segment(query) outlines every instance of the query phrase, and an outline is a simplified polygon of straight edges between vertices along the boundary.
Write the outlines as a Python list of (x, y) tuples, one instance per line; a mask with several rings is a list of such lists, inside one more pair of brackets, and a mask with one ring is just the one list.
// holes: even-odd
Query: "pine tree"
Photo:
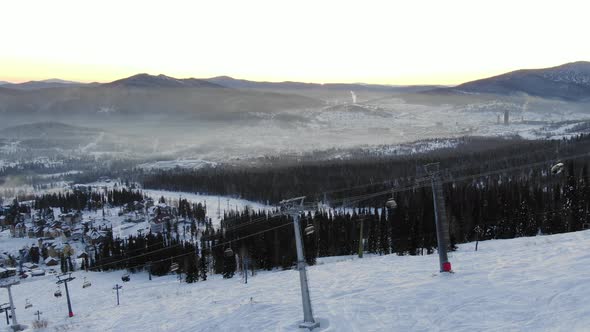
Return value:
[(62, 255), (60, 255), (60, 266), (62, 274), (67, 272), (67, 266), (65, 258), (62, 253)]
[(40, 259), (40, 256), (39, 247), (35, 246), (32, 246), (29, 251), (29, 254), (32, 262), (36, 264), (38, 264)]
[(188, 283), (193, 283), (198, 281), (199, 277), (199, 273), (197, 263), (198, 257), (195, 256), (197, 255), (189, 255), (186, 260), (185, 264), (186, 266), (186, 271), (185, 269), (186, 274), (185, 281)]
[(224, 279), (228, 279), (233, 277), (235, 273), (236, 267), (236, 263), (234, 254), (230, 256), (224, 256), (223, 261), (223, 270), (222, 274)]
[(204, 253), (202, 255), (199, 260), (199, 272), (201, 280), (206, 281), (207, 279), (207, 271), (208, 267), (207, 258)]

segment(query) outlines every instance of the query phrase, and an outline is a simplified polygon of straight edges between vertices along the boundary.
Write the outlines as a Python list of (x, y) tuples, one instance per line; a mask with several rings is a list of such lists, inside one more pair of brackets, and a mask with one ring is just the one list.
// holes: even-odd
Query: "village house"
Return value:
[(53, 257), (48, 257), (48, 258), (44, 260), (45, 265), (48, 266), (55, 266), (59, 264), (60, 262), (57, 258)]
[(84, 235), (82, 230), (76, 230), (72, 232), (70, 238), (73, 241), (83, 241), (84, 239)]
[(0, 279), (5, 278), (16, 276), (16, 269), (14, 268), (6, 268), (0, 267)]
[(59, 215), (59, 220), (64, 223), (71, 226), (81, 221), (83, 216), (81, 212), (77, 211), (79, 212), (72, 212), (64, 213)]
[(34, 263), (30, 262), (26, 262), (22, 264), (23, 268), (30, 270), (38, 268), (38, 265)]
[(93, 229), (89, 231), (84, 235), (84, 239), (85, 243), (93, 245), (101, 243), (105, 238), (106, 240), (106, 232), (97, 230)]
[(54, 239), (62, 237), (63, 235), (64, 234), (62, 229), (57, 227), (45, 227), (44, 229), (43, 236), (46, 237)]

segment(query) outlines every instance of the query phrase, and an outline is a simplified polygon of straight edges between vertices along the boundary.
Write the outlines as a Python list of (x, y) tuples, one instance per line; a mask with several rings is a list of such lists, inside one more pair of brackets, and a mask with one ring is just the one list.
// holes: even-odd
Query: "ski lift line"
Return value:
[[(138, 255), (132, 257), (128, 257), (117, 261), (111, 262), (110, 262), (89, 268), (89, 270), (94, 270), (102, 267), (119, 263), (127, 261), (133, 259), (146, 256), (147, 255), (158, 252), (177, 247), (182, 246), (183, 246), (183, 242), (175, 245), (158, 249)], [(276, 214), (269, 215), (269, 218), (272, 218), (281, 215), (280, 213), (276, 213)], [(266, 218), (266, 217), (263, 218), (259, 218), (260, 220), (256, 222), (259, 222), (267, 219)], [(160, 261), (152, 261), (152, 263), (158, 262)], [(153, 245), (162, 245), (158, 243)], [(142, 264), (144, 265), (139, 265), (141, 266), (146, 265), (148, 264)], [(141, 249), (137, 249), (135, 250), (139, 250)], [(170, 259), (172, 258), (168, 258), (166, 259)], [(270, 230), (274, 228), (269, 229)], [(228, 230), (227, 228), (226, 231)]]
[[(271, 231), (280, 228), (291, 225), (291, 222), (289, 222), (284, 224), (267, 229), (245, 236), (233, 239), (229, 241), (218, 243), (209, 247), (212, 248), (228, 245), (235, 241), (239, 241), (245, 239)], [(152, 264), (170, 260), (190, 255), (195, 253), (190, 252), (175, 256), (169, 257), (159, 260), (150, 262)], [(545, 214), (558, 211), (562, 209), (556, 209), (554, 210), (550, 210), (534, 214), (534, 215), (541, 214)], [(146, 266), (149, 264), (141, 264), (131, 267), (126, 268), (128, 269), (132, 269)], [(407, 236), (402, 238), (396, 238), (390, 240), (408, 240)], [(503, 218), (499, 218), (494, 221), (508, 220), (509, 219)], [(93, 268), (97, 268), (108, 265), (106, 264), (99, 266)], [(426, 237), (428, 235), (433, 235), (434, 233), (430, 234), (426, 234), (422, 237)], [(512, 219), (518, 219), (517, 217)]]
[[(567, 157), (563, 157), (556, 159), (548, 160), (512, 167), (492, 171), (469, 175), (449, 180), (440, 181), (443, 183), (448, 183), (459, 182), (472, 179), (478, 177), (491, 175), (518, 170), (531, 167), (540, 166), (565, 160), (573, 160), (590, 156), (590, 153), (584, 153), (575, 155)], [(349, 197), (349, 203), (357, 203), (368, 199), (390, 194), (423, 188), (431, 186), (428, 182), (421, 185), (415, 185), (394, 189), (385, 190), (380, 192), (364, 195)], [(136, 256), (90, 268), (90, 270), (126, 261), (135, 258), (142, 257), (147, 255), (174, 247), (173, 245), (172, 247), (163, 248)], [(266, 230), (249, 235), (248, 237), (260, 234), (275, 229), (271, 228)], [(288, 224), (284, 224), (277, 227), (282, 227)], [(241, 237), (235, 240), (243, 239)], [(174, 246), (179, 246), (182, 244), (178, 244)], [(267, 220), (265, 216), (263, 220)]]
[[(400, 192), (413, 189), (419, 187), (420, 184), (424, 183), (430, 185), (430, 179), (429, 175), (424, 177), (416, 178), (413, 183), (408, 185), (390, 188), (378, 192), (381, 193), (393, 193)], [(332, 202), (348, 202), (368, 197), (370, 198), (375, 193), (365, 194), (361, 195), (345, 197), (331, 201)]]
[[(231, 243), (233, 241), (238, 241), (267, 232), (273, 230), (284, 227), (292, 224), (289, 222), (284, 224), (267, 229), (245, 236), (234, 239), (230, 241), (225, 242), (216, 244), (211, 246), (210, 248), (213, 248)], [(152, 264), (157, 263), (194, 254), (194, 252), (191, 252), (169, 257), (159, 260), (150, 262)], [(136, 256), (126, 259), (115, 262), (111, 262), (95, 266), (89, 269), (90, 270), (101, 268), (109, 265), (125, 261), (134, 258), (141, 256)], [(132, 269), (149, 265), (146, 263), (126, 268), (128, 269)], [(150, 252), (145, 254), (146, 255), (154, 252)], [(162, 249), (167, 249), (172, 247), (164, 248)]]
[[(266, 216), (260, 217), (247, 222), (223, 229), (226, 231), (231, 231), (248, 226), (261, 222), (266, 221), (269, 219), (282, 215), (282, 213), (274, 213)], [(160, 246), (162, 243), (154, 243), (156, 244), (149, 245), (143, 248), (132, 249), (131, 251), (127, 252), (128, 253), (130, 252), (141, 251), (154, 246)], [(165, 248), (157, 249), (159, 250), (163, 250), (176, 247), (184, 245), (181, 243)], [(137, 256), (129, 257), (126, 259), (133, 259), (131, 258), (141, 257), (141, 255)], [(226, 220), (232, 221), (230, 220), (237, 220), (237, 218), (230, 219), (223, 219)], [(310, 203), (311, 204), (305, 205), (311, 207), (314, 205)], [(121, 257), (125, 255), (117, 255), (116, 257)], [(113, 264), (121, 261), (109, 263), (107, 264)], [(156, 252), (157, 251), (152, 251), (149, 253)], [(146, 253), (144, 254), (150, 254)]]
[[(210, 247), (211, 248), (219, 247), (220, 246), (224, 246), (234, 241), (238, 241), (244, 239), (264, 233), (273, 230), (292, 224), (290, 222), (285, 224), (274, 227), (242, 237), (234, 239), (221, 243), (216, 244)], [(152, 264), (165, 261), (190, 255), (195, 253), (189, 252), (191, 253), (186, 253), (171, 257), (170, 257), (156, 261), (152, 261)], [(148, 264), (142, 264), (127, 268), (130, 269), (141, 267), (146, 265)]]
[[(270, 219), (275, 218), (275, 217), (285, 215), (281, 212), (277, 212), (277, 213), (270, 214), (265, 216), (254, 219), (254, 220), (239, 224), (231, 227), (225, 228), (223, 229), (227, 232), (228, 231), (233, 231), (237, 229), (252, 225), (260, 222), (267, 221)], [(318, 207), (316, 203), (308, 203), (301, 206), (302, 210), (314, 208)]]
[(100, 267), (119, 263), (127, 261), (133, 259), (146, 256), (150, 254), (167, 250), (176, 247), (183, 245), (181, 244), (177, 244), (175, 245), (158, 249), (148, 252), (135, 256), (112, 262), (110, 262), (89, 268), (89, 270), (93, 270)]
[[(489, 223), (503, 221), (509, 221), (521, 219), (524, 217), (516, 216), (514, 217), (499, 218), (491, 220), (485, 220), (484, 218), (484, 223)], [(541, 211), (542, 212), (529, 213), (528, 217), (529, 216), (534, 216), (541, 215), (558, 212), (563, 212), (563, 208), (558, 208), (560, 209), (556, 209)], [(491, 224), (492, 226), (495, 224)]]
[[(501, 169), (491, 171), (468, 175), (447, 180), (442, 180), (441, 183), (445, 184), (457, 182), (461, 182), (467, 180), (471, 180), (478, 177), (493, 175), (508, 172), (510, 172), (527, 168), (546, 165), (565, 160), (573, 160), (590, 156), (590, 153), (584, 153), (580, 154), (574, 155), (568, 157), (564, 157), (532, 163)], [(395, 189), (391, 189), (369, 194), (340, 199), (343, 201), (347, 201), (351, 204), (388, 194), (402, 192), (421, 188), (430, 187), (431, 183), (426, 183), (422, 185), (414, 185)], [(351, 201), (347, 200), (351, 199)]]
[[(284, 214), (280, 212), (276, 212), (268, 215), (257, 218), (247, 222), (243, 223), (230, 227), (224, 228), (225, 231), (233, 231), (237, 229), (252, 225), (258, 223), (280, 216), (284, 215)], [(316, 207), (316, 203), (309, 203), (303, 205), (303, 209)], [(233, 220), (237, 220), (237, 218), (235, 219), (229, 219), (230, 221)], [(226, 220), (225, 218), (224, 221)]]
[(425, 182), (424, 184), (420, 185), (417, 184), (409, 186), (399, 188), (395, 189), (390, 189), (370, 194), (363, 195), (351, 197), (341, 200), (347, 203), (346, 205), (350, 206), (368, 199), (390, 194), (395, 193), (403, 192), (417, 189), (429, 187), (432, 185)]
[[(428, 180), (431, 178), (427, 177), (405, 176), (407, 177), (400, 177), (377, 182), (342, 188), (328, 191), (320, 192), (320, 194), (327, 194), (347, 191), (349, 190), (391, 183), (400, 180), (409, 180), (420, 181), (423, 179)], [(554, 151), (554, 147), (541, 150), (537, 150), (533, 152), (524, 153), (519, 155), (494, 161), (494, 163), (506, 162), (512, 160), (521, 158), (535, 154), (551, 151)], [(569, 156), (556, 157), (555, 159), (538, 162), (538, 164), (542, 164), (547, 163), (554, 161), (555, 162), (561, 160), (578, 159), (578, 158), (590, 155), (589, 153), (580, 154)], [(447, 168), (440, 170), (440, 173), (449, 173), (454, 172), (465, 169), (472, 168), (474, 167), (465, 165), (455, 167)], [(341, 201), (341, 199), (336, 200), (331, 200), (331, 202), (337, 201)], [(527, 164), (522, 166), (528, 166)]]
[[(279, 212), (279, 213), (270, 214), (270, 215), (258, 218), (248, 222), (236, 225), (236, 226), (223, 229), (227, 232), (231, 231), (255, 224), (265, 221), (267, 221), (270, 219), (275, 218), (275, 217), (284, 215), (285, 214)], [(316, 205), (311, 203), (303, 206), (303, 208), (309, 207), (313, 207)]]
[(265, 233), (266, 232), (284, 227), (292, 224), (292, 222), (288, 222), (284, 224), (283, 224), (273, 227), (257, 232), (233, 239), (229, 241), (224, 242), (215, 244), (210, 247), (213, 248), (220, 246), (223, 246), (227, 244), (229, 244), (233, 241), (239, 241), (254, 236)]
[[(244, 227), (250, 224), (252, 224), (272, 218), (281, 215), (281, 213), (274, 213), (269, 215), (256, 218), (256, 219), (240, 224), (230, 227), (225, 228), (224, 227), (225, 231), (230, 231), (239, 228)], [(234, 217), (221, 220), (225, 222), (229, 221), (233, 221), (238, 220), (240, 216), (236, 216)]]
[(382, 181), (365, 184), (358, 185), (349, 187), (332, 190), (321, 192), (319, 193), (322, 194), (329, 194), (347, 191), (349, 190), (363, 188), (367, 187), (380, 185), (384, 185), (388, 184), (397, 180), (417, 180), (417, 176), (403, 176), (405, 177), (401, 177), (393, 179), (389, 179)]
[[(151, 245), (149, 245), (143, 248), (140, 248), (132, 249), (128, 251), (127, 250), (125, 254), (115, 255), (114, 255), (109, 258), (121, 257), (125, 256), (129, 253), (135, 252), (138, 251), (142, 251), (151, 247), (157, 246), (161, 246), (162, 245), (161, 241), (160, 243), (156, 243)], [(183, 245), (181, 244), (177, 244), (169, 247), (168, 248), (178, 247), (177, 246)], [(135, 255), (134, 257), (136, 257)]]
[[(106, 263), (103, 265), (113, 264), (121, 262), (127, 260), (133, 259), (135, 258), (144, 256), (148, 254), (164, 250), (178, 247), (184, 245), (184, 243), (177, 243), (179, 244), (171, 245), (171, 246), (158, 249), (140, 255), (129, 257), (126, 258), (118, 261)], [(118, 257), (122, 257), (126, 255), (115, 255), (117, 256), (112, 256), (109, 258)], [(161, 243), (157, 243), (147, 247), (145, 248), (158, 245), (162, 245)], [(144, 248), (140, 248), (132, 250), (135, 251), (144, 250)], [(95, 268), (93, 267), (88, 269), (91, 270)]]
[[(500, 163), (509, 161), (522, 158), (541, 153), (549, 152), (553, 152), (555, 151), (555, 147), (550, 147), (552, 148), (546, 148), (533, 151), (524, 153), (510, 157), (507, 157), (500, 159), (492, 161), (497, 164)], [(452, 172), (466, 169), (473, 168), (473, 166), (464, 165), (462, 166), (457, 166), (443, 169), (442, 171), (448, 172)]]
[(491, 175), (519, 170), (527, 168), (539, 166), (543, 166), (549, 164), (553, 164), (561, 161), (568, 160), (574, 160), (590, 156), (590, 153), (584, 153), (580, 154), (548, 160), (517, 166), (502, 169), (493, 171), (478, 173), (480, 174), (468, 175), (449, 180), (441, 181), (444, 183), (460, 182), (466, 180), (470, 180), (476, 177), (486, 176)]
[[(225, 231), (231, 231), (244, 227), (261, 222), (277, 216), (282, 215), (279, 213), (275, 213), (269, 215), (257, 218), (247, 222), (243, 223), (230, 227), (224, 228)], [(237, 218), (235, 219), (231, 219), (228, 221), (237, 220)]]
[[(255, 224), (264, 221), (266, 221), (271, 218), (282, 215), (282, 213), (275, 213), (266, 216), (260, 217), (256, 219), (230, 227), (224, 229), (226, 232), (235, 230)], [(358, 200), (367, 196), (371, 198), (373, 194), (366, 194), (368, 195), (363, 195), (351, 197), (344, 198), (331, 201), (336, 202), (354, 200)], [(317, 203), (307, 203), (300, 207), (303, 209), (310, 209), (317, 208)], [(430, 181), (430, 177), (425, 177), (415, 180), (424, 181)], [(230, 219), (225, 219), (222, 221), (228, 221), (237, 220), (237, 217)], [(406, 187), (412, 189), (416, 187), (416, 184), (412, 185)], [(391, 192), (391, 190), (387, 190), (387, 192)]]

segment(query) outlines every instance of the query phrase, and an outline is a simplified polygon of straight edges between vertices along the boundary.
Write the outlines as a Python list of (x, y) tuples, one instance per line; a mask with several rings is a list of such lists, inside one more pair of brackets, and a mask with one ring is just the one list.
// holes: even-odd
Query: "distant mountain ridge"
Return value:
[(11, 89), (20, 90), (34, 90), (50, 88), (54, 88), (69, 87), (80, 86), (85, 85), (85, 83), (63, 80), (54, 78), (52, 79), (43, 80), (37, 81), (30, 81), (22, 83), (13, 83), (4, 81), (0, 81), (0, 86)]
[(74, 135), (86, 135), (98, 133), (100, 130), (92, 128), (76, 126), (58, 122), (38, 122), (34, 123), (13, 126), (0, 130), (0, 137), (20, 138), (37, 137), (50, 137)]
[(233, 78), (228, 76), (221, 76), (209, 78), (187, 78), (181, 79), (161, 74), (157, 75), (152, 75), (144, 73), (134, 75), (107, 83), (90, 83), (88, 84), (57, 79), (53, 79), (38, 81), (33, 81), (22, 83), (15, 83), (0, 81), (0, 87), (21, 90), (32, 90), (61, 87), (90, 86), (138, 88), (201, 88), (199, 87), (214, 88), (250, 89), (267, 90), (299, 90), (310, 89), (356, 91), (366, 91), (400, 93), (410, 93), (419, 92), (442, 87), (435, 85), (391, 85), (356, 83), (328, 83), (324, 84), (289, 81), (278, 82), (254, 81)]
[(161, 74), (156, 76), (144, 73), (142, 73), (101, 85), (105, 87), (126, 87), (149, 88), (193, 88), (197, 87), (218, 88), (223, 88), (224, 86), (205, 80), (193, 78), (179, 79)]
[(381, 92), (404, 93), (417, 92), (429, 90), (438, 86), (433, 85), (386, 85), (376, 84), (354, 83), (328, 83), (324, 84), (314, 83), (309, 83), (290, 81), (277, 82), (253, 81), (241, 79), (237, 79), (227, 76), (220, 76), (206, 79), (207, 81), (231, 88), (242, 89), (292, 90), (311, 89), (345, 90), (352, 91), (376, 91)]
[(554, 67), (539, 69), (527, 69), (519, 70), (496, 76), (464, 83), (452, 88), (438, 89), (432, 92), (461, 93), (492, 94), (505, 95), (525, 94), (547, 98), (555, 98), (574, 101), (590, 100), (590, 62), (584, 61), (578, 61)]

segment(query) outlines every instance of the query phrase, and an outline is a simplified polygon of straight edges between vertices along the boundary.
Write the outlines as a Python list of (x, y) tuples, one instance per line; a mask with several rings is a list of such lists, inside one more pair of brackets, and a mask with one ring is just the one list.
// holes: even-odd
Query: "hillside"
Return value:
[[(212, 118), (224, 118), (229, 114), (253, 112), (262, 112), (319, 107), (324, 104), (319, 100), (294, 94), (256, 91), (246, 91), (222, 88), (207, 82), (190, 81), (192, 85), (181, 88), (154, 86), (142, 81), (134, 80), (97, 86), (71, 87), (21, 91), (0, 87), (0, 112), (17, 118), (21, 116), (33, 115), (39, 119), (55, 117), (66, 119), (76, 116), (81, 118), (115, 116), (131, 116), (142, 115), (134, 120), (142, 120), (152, 116), (163, 117), (184, 117), (196, 115)], [(162, 78), (156, 81), (167, 80)]]
[(453, 88), (435, 90), (435, 92), (467, 93), (490, 94), (506, 95), (525, 94), (547, 98), (555, 98), (575, 101), (590, 100), (590, 62), (580, 61), (549, 68), (519, 70), (504, 74), (461, 84)]
[[(474, 252), (474, 243), (463, 244), (451, 257), (456, 274), (442, 275), (437, 272), (437, 256), (373, 256), (360, 260), (343, 257), (329, 258), (308, 270), (314, 315), (322, 325), (313, 331), (504, 331), (515, 330), (538, 331), (584, 331), (590, 323), (590, 306), (586, 300), (590, 295), (586, 282), (588, 277), (590, 230), (576, 233), (480, 242), (478, 251)], [(208, 281), (192, 284), (178, 283), (175, 276), (155, 277), (150, 281), (145, 273), (133, 274), (129, 283), (121, 283), (121, 272), (74, 273), (76, 279), (69, 285), (75, 317), (67, 318), (66, 297), (54, 298), (55, 276), (35, 277), (13, 287), (19, 322), (31, 325), (36, 310), (43, 312), (41, 318), (49, 320), (48, 330), (92, 331), (305, 331), (297, 328), (297, 324), (302, 318), (298, 273), (292, 270), (277, 272), (260, 272), (243, 283), (239, 276), (227, 280), (214, 275)], [(112, 289), (115, 284), (123, 284), (120, 306), (116, 306), (116, 296)], [(93, 283), (90, 288), (82, 289), (84, 276)], [(24, 310), (26, 298), (33, 304), (32, 308)]]
[(101, 131), (97, 129), (70, 125), (58, 122), (39, 122), (37, 123), (27, 124), (9, 127), (0, 130), (0, 137), (3, 137), (17, 139), (30, 138), (53, 137), (53, 138), (62, 137), (83, 136), (99, 134)]

